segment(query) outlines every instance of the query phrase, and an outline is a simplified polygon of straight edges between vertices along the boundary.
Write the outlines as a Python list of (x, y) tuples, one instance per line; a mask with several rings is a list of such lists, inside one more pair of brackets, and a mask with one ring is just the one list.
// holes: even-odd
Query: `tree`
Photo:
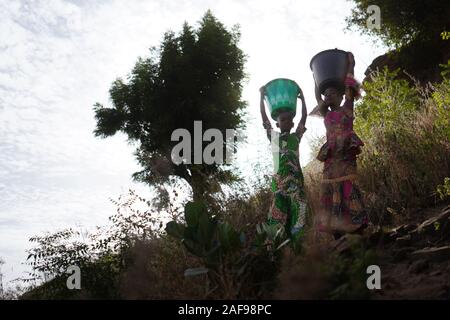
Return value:
[[(422, 42), (437, 41), (441, 40), (441, 33), (449, 30), (450, 5), (447, 1), (433, 0), (424, 1), (418, 0), (406, 0), (402, 1), (392, 0), (353, 0), (356, 6), (352, 11), (351, 16), (346, 18), (348, 28), (354, 26), (361, 30), (361, 32), (377, 36), (388, 46), (398, 48), (414, 42)], [(372, 5), (376, 5), (380, 8), (381, 20), (381, 26), (379, 29), (368, 26), (367, 21), (372, 14), (367, 8)]]
[[(392, 71), (399, 68), (408, 73), (398, 73), (398, 78), (403, 78), (412, 83), (411, 76), (424, 86), (429, 82), (439, 82), (443, 80), (440, 74), (439, 64), (446, 64), (450, 57), (450, 41), (444, 37), (449, 31), (450, 4), (444, 1), (434, 0), (425, 1), (415, 0), (398, 1), (394, 0), (353, 0), (355, 6), (350, 16), (346, 18), (348, 30), (355, 26), (363, 34), (367, 34), (379, 38), (392, 50), (374, 60), (367, 70), (366, 75), (375, 70), (382, 70), (385, 65)], [(375, 13), (369, 7), (374, 5), (378, 6), (380, 10), (380, 28), (375, 28), (369, 23)]]
[(5, 263), (3, 259), (0, 256), (0, 299), (2, 299), (3, 295), (3, 275), (1, 269), (2, 265)]
[[(112, 108), (107, 108), (98, 103), (94, 105), (95, 116), (97, 124), (94, 134), (103, 138), (111, 136), (120, 131), (126, 134), (129, 140), (139, 142), (135, 155), (143, 170), (132, 175), (135, 180), (156, 186), (169, 182), (174, 178), (184, 179), (192, 188), (194, 200), (206, 200), (208, 193), (220, 190), (220, 184), (228, 184), (239, 179), (230, 169), (228, 164), (196, 164), (182, 163), (178, 165), (171, 161), (171, 151), (178, 141), (171, 141), (171, 136), (174, 130), (184, 128), (190, 132), (193, 146), (194, 132), (194, 121), (202, 121), (203, 131), (216, 127), (225, 137), (226, 129), (244, 130), (245, 102), (241, 100), (242, 87), (245, 76), (244, 69), (245, 55), (238, 45), (240, 34), (238, 25), (229, 30), (211, 14), (208, 10), (195, 30), (185, 22), (181, 32), (177, 35), (171, 31), (166, 32), (158, 50), (154, 47), (150, 49), (150, 56), (144, 59), (139, 58), (130, 74), (127, 83), (121, 79), (114, 81), (110, 89)], [(223, 143), (224, 150), (231, 147), (229, 143)]]

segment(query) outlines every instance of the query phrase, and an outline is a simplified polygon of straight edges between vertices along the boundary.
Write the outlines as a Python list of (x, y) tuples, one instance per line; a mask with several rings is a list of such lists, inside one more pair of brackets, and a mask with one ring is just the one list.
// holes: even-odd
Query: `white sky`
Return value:
[[(313, 80), (309, 65), (311, 57), (319, 51), (336, 47), (355, 53), (357, 79), (362, 79), (364, 71), (374, 58), (386, 51), (383, 46), (352, 32), (344, 33), (345, 17), (349, 15), (352, 3), (348, 1), (250, 0), (175, 0), (171, 1), (155, 0), (0, 0), (0, 255), (6, 262), (2, 270), (5, 276), (4, 282), (21, 275), (26, 256), (25, 251), (29, 247), (28, 238), (34, 235), (67, 227), (104, 225), (115, 208), (107, 199), (117, 197), (131, 187), (146, 197), (148, 193), (146, 186), (133, 184), (129, 176), (139, 168), (132, 154), (135, 148), (127, 144), (125, 136), (119, 135), (102, 140), (93, 136), (95, 123), (92, 106), (96, 101), (108, 105), (108, 90), (113, 80), (119, 76), (125, 78), (139, 56), (146, 56), (149, 47), (160, 43), (163, 33), (169, 29), (179, 31), (184, 21), (194, 26), (209, 7), (214, 15), (229, 27), (237, 23), (241, 25), (241, 47), (248, 56), (246, 67), (249, 78), (242, 97), (249, 102), (248, 145), (241, 148), (237, 158), (242, 172), (249, 172), (258, 164), (267, 165), (271, 160), (259, 113), (259, 87), (274, 78), (283, 77), (296, 80), (305, 94), (309, 112), (314, 106)], [(310, 158), (308, 140), (324, 132), (321, 120), (309, 117), (306, 123), (308, 130), (301, 144), (301, 162), (304, 166)]]

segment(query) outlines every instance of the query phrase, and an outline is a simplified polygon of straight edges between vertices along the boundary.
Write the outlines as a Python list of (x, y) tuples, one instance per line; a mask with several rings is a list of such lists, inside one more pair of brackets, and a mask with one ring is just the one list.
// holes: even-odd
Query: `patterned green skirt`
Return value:
[(274, 194), (274, 198), (269, 215), (268, 224), (281, 224), (285, 229), (286, 233), (295, 244), (304, 236), (306, 220), (308, 209), (304, 188), (304, 182), (302, 172), (300, 171), (294, 175), (290, 175), (283, 177), (279, 174), (275, 174), (272, 180), (272, 190)]

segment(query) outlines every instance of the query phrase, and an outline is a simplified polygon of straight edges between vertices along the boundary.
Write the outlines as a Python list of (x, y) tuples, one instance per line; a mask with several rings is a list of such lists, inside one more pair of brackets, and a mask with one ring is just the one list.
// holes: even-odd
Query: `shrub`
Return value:
[(449, 120), (450, 116), (448, 104), (450, 98), (448, 78), (439, 84), (431, 85), (426, 89), (418, 87), (410, 87), (406, 81), (395, 79), (396, 73), (385, 70), (373, 74), (370, 81), (364, 84), (366, 93), (355, 109), (355, 130), (365, 143), (363, 151), (358, 160), (360, 182), (372, 211), (377, 213), (378, 222), (382, 221), (386, 207), (397, 209), (431, 205), (435, 191), (436, 185), (449, 175), (450, 167), (450, 129)]
[(331, 244), (335, 242), (321, 241), (307, 244), (308, 250), (304, 254), (295, 256), (288, 252), (283, 258), (279, 277), (280, 281), (275, 291), (275, 298), (284, 299), (370, 299), (370, 292), (365, 284), (368, 276), (366, 271), (368, 266), (373, 264), (377, 264), (377, 256), (374, 250), (370, 249), (365, 240), (357, 237), (348, 237), (346, 241), (349, 241), (349, 248), (344, 252), (336, 252)]

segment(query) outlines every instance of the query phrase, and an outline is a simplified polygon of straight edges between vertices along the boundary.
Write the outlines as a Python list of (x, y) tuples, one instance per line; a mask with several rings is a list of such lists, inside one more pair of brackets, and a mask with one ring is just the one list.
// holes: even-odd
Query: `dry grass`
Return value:
[(126, 299), (204, 299), (206, 291), (206, 282), (204, 277), (200, 276), (193, 278), (188, 278), (184, 277), (184, 270), (188, 268), (197, 266), (199, 262), (196, 258), (186, 253), (182, 245), (170, 239), (162, 238), (148, 241), (140, 241), (136, 243), (131, 252), (131, 261), (124, 273), (121, 275), (120, 286), (120, 296)]

